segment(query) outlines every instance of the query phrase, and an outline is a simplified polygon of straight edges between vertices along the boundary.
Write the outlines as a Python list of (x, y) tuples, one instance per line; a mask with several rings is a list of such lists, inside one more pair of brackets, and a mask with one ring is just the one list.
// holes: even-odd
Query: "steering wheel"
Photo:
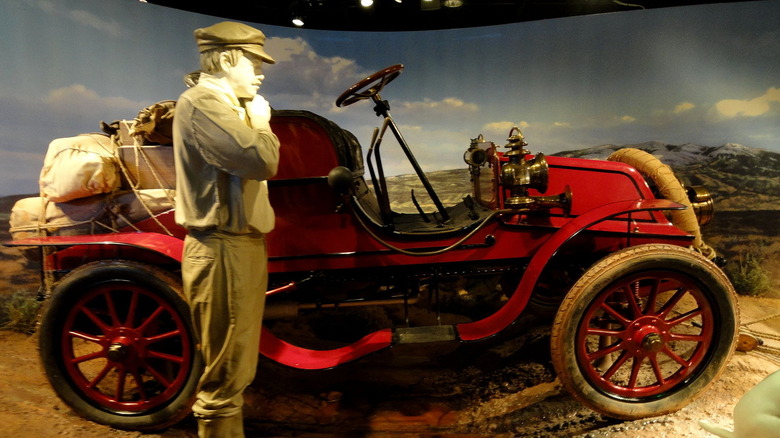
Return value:
[(379, 71), (369, 76), (353, 85), (341, 94), (336, 100), (336, 106), (343, 107), (350, 105), (356, 102), (370, 98), (379, 93), (384, 87), (398, 76), (402, 71), (404, 67), (402, 64), (397, 64)]

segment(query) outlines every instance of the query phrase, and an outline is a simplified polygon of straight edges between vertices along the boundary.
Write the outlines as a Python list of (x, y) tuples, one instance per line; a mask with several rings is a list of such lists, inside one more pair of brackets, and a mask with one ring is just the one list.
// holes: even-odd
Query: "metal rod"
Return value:
[(374, 94), (372, 98), (376, 104), (375, 108), (378, 114), (384, 117), (386, 122), (395, 136), (401, 147), (422, 183), (432, 201), (441, 215), (443, 222), (448, 222), (450, 219), (449, 215), (445, 209), (430, 183), (427, 177), (418, 163), (407, 143), (401, 134), (399, 129), (390, 115), (387, 105), (382, 102), (381, 98), (378, 94)]

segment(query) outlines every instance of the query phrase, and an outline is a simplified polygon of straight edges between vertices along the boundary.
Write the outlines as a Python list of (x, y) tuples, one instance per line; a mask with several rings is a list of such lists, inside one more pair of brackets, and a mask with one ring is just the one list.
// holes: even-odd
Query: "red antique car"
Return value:
[[(704, 189), (683, 187), (656, 158), (635, 149), (622, 150), (606, 161), (531, 155), (519, 129), (511, 130), (506, 145), (498, 146), (477, 136), (464, 154), (474, 192), (455, 205), (445, 206), (418, 164), (378, 92), (404, 69), (398, 64), (375, 73), (349, 88), (335, 101), (339, 107), (369, 99), (382, 120), (367, 151), (368, 184), (360, 145), (350, 133), (317, 115), (302, 111), (275, 111), (271, 126), (282, 142), (280, 170), (269, 186), (278, 226), (268, 236), (270, 280), (260, 353), (283, 365), (301, 369), (329, 369), (380, 351), (428, 343), (455, 348), (508, 336), (523, 311), (553, 315), (550, 346), (553, 365), (562, 384), (582, 403), (609, 416), (631, 420), (677, 410), (703, 391), (724, 368), (735, 346), (738, 309), (732, 285), (713, 260), (712, 251), (702, 243), (698, 227), (712, 216), (712, 202)], [(40, 351), (47, 376), (61, 398), (84, 417), (119, 428), (152, 430), (186, 416), (201, 368), (179, 276), (184, 230), (174, 224), (172, 208), (119, 230), (104, 234), (46, 235), (15, 240), (8, 245), (40, 248), (46, 305), (40, 325)], [(380, 152), (388, 131), (404, 151), (424, 188), (425, 206), (411, 194), (415, 212), (394, 212)], [(278, 329), (278, 322), (325, 312), (331, 325), (368, 306), (390, 309), (380, 323), (352, 325), (346, 336), (311, 331), (318, 339)]]

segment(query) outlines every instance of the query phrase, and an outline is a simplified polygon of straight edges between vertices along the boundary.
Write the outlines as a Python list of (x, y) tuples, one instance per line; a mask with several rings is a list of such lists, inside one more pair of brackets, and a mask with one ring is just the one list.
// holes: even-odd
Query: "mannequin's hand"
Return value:
[(269, 104), (264, 97), (257, 95), (246, 104), (247, 113), (250, 119), (253, 128), (260, 129), (270, 130), (270, 125), (269, 123), (271, 115), (271, 109)]

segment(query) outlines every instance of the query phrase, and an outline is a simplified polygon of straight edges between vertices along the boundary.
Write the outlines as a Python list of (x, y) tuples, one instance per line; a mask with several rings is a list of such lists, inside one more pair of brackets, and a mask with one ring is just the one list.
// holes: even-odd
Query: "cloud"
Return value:
[(125, 114), (117, 118), (126, 118), (134, 115), (147, 104), (122, 97), (107, 97), (101, 96), (95, 91), (81, 84), (72, 84), (72, 85), (52, 90), (44, 97), (43, 102), (49, 109), (62, 116), (75, 113), (95, 115), (94, 119), (99, 120), (104, 119), (111, 114)]
[(493, 122), (487, 123), (483, 125), (483, 129), (491, 131), (505, 131), (508, 133), (512, 128), (517, 127), (524, 129), (529, 126), (527, 122), (522, 122), (518, 123), (509, 121), (501, 121), (497, 122)]
[(676, 106), (673, 111), (674, 114), (679, 114), (693, 109), (697, 106), (690, 102), (682, 102), (677, 105)]
[(72, 84), (70, 86), (54, 89), (42, 98), (36, 99), (29, 97), (24, 98), (4, 96), (0, 97), (0, 148), (14, 150), (38, 150), (55, 138), (76, 135), (80, 133), (98, 131), (100, 120), (110, 121), (135, 117), (139, 110), (151, 103), (140, 102), (121, 97), (103, 96), (81, 84)]
[[(354, 60), (340, 56), (322, 56), (302, 37), (291, 38), (273, 37), (267, 40), (266, 49), (278, 62), (266, 68), (266, 81), (261, 93), (265, 95), (274, 107), (279, 109), (288, 108), (309, 110), (330, 117), (338, 116), (342, 120), (365, 116), (365, 111), (354, 111), (335, 107), (335, 99), (352, 85), (365, 78), (373, 72), (360, 65)], [(457, 122), (473, 119), (480, 109), (477, 104), (454, 97), (449, 97), (436, 100), (426, 98), (415, 101), (392, 100), (391, 113), (401, 121), (423, 120), (427, 123), (436, 124), (444, 121)]]
[(445, 111), (450, 112), (455, 111), (460, 112), (473, 113), (479, 111), (479, 106), (472, 103), (467, 103), (460, 99), (456, 98), (447, 98), (437, 101), (426, 98), (422, 101), (410, 102), (401, 102), (400, 107), (407, 111)]
[(504, 141), (508, 136), (511, 130), (516, 127), (520, 128), (522, 131), (527, 129), (531, 125), (525, 121), (518, 122), (504, 121), (499, 121), (497, 122), (491, 122), (487, 123), (482, 126), (482, 133), (486, 140), (497, 142)]
[(122, 26), (118, 23), (112, 20), (106, 20), (106, 18), (84, 10), (78, 10), (74, 9), (68, 13), (68, 17), (77, 24), (91, 28), (105, 34), (117, 37), (122, 36)]
[(427, 123), (438, 124), (444, 121), (452, 123), (464, 122), (473, 119), (479, 112), (480, 107), (476, 104), (466, 102), (458, 98), (449, 97), (438, 100), (434, 100), (427, 98), (417, 101), (393, 101), (391, 105), (391, 110), (394, 115), (401, 117), (405, 120), (423, 120)]
[(268, 52), (278, 63), (291, 62), (295, 56), (313, 52), (307, 42), (301, 38), (293, 38), (271, 37), (266, 40), (265, 47)]
[(144, 103), (121, 97), (103, 96), (82, 84), (73, 84), (69, 86), (51, 90), (44, 96), (37, 99), (30, 97), (0, 96), (0, 154), (2, 158), (0, 168), (0, 194), (26, 193), (36, 189), (37, 179), (48, 144), (56, 138), (75, 136), (81, 133), (100, 131), (99, 121), (103, 120), (110, 122), (114, 120), (132, 118), (144, 107), (153, 102)]
[(40, 0), (36, 5), (44, 12), (64, 19), (83, 27), (87, 27), (100, 32), (100, 33), (114, 37), (118, 37), (122, 35), (124, 28), (121, 23), (110, 19), (103, 15), (98, 15), (92, 12), (86, 10), (74, 9), (67, 7), (62, 7), (60, 3), (46, 0)]
[(780, 88), (770, 87), (763, 95), (753, 99), (747, 99), (743, 100), (737, 99), (727, 99), (719, 101), (714, 105), (718, 115), (725, 118), (748, 117), (756, 117), (764, 115), (772, 111), (774, 105), (776, 109), (780, 100)]
[(266, 49), (278, 62), (266, 69), (266, 86), (261, 91), (276, 108), (286, 108), (305, 109), (317, 112), (335, 112), (335, 98), (350, 86), (370, 74), (353, 60), (337, 56), (331, 57), (321, 56), (302, 38), (286, 38), (274, 37), (267, 40)]

